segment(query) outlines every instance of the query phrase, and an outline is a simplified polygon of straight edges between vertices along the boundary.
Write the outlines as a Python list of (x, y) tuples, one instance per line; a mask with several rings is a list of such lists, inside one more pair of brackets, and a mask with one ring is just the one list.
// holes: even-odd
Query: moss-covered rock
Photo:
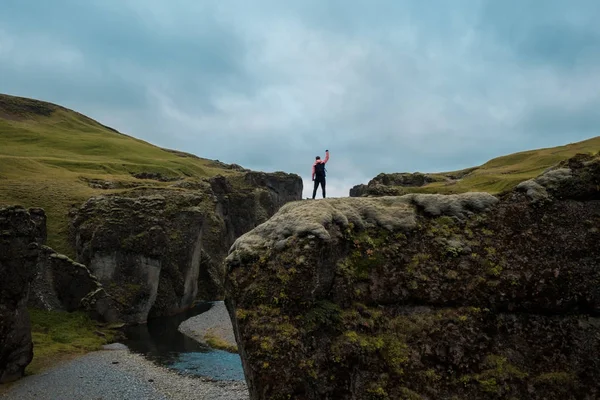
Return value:
[(502, 399), (506, 398), (553, 399), (596, 398), (600, 393), (600, 320), (600, 159), (590, 157), (564, 164), (535, 180), (548, 194), (541, 202), (520, 188), (497, 197), (478, 192), (450, 196), (414, 194), (398, 197), (332, 199), (286, 204), (273, 218), (236, 240), (226, 261), (226, 303), (231, 316), (252, 399), (348, 399)]
[(236, 238), (268, 219), (285, 202), (301, 199), (302, 185), (300, 177), (283, 173), (267, 174), (255, 172), (247, 172), (233, 177), (217, 176), (206, 180), (196, 186), (183, 188), (175, 187), (160, 189), (135, 189), (115, 195), (108, 195), (91, 198), (81, 207), (72, 211), (72, 240), (77, 252), (77, 260), (86, 265), (104, 286), (106, 290), (122, 307), (122, 316), (126, 322), (141, 323), (152, 317), (173, 314), (188, 308), (197, 299), (214, 300), (223, 297), (219, 284), (222, 280), (222, 270), (219, 266)]

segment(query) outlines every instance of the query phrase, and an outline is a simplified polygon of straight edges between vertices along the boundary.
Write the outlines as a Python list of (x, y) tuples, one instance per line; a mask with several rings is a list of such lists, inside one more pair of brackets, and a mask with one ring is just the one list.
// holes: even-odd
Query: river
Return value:
[(202, 377), (218, 381), (224, 380), (243, 381), (244, 375), (241, 360), (239, 355), (220, 350), (213, 349), (198, 342), (181, 333), (178, 329), (180, 324), (190, 318), (208, 311), (212, 306), (213, 302), (201, 302), (191, 309), (177, 315), (152, 319), (146, 324), (129, 327), (124, 330), (127, 337), (123, 342), (131, 351), (142, 355), (155, 363), (176, 371), (182, 374)]

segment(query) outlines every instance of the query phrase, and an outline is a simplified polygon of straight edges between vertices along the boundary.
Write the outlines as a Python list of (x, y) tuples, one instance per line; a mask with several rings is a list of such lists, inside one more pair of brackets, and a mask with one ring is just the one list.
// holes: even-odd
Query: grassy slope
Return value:
[[(600, 149), (600, 136), (583, 141), (557, 147), (540, 149), (516, 153), (496, 158), (476, 168), (461, 179), (451, 182), (435, 182), (419, 188), (406, 188), (410, 191), (429, 193), (458, 193), (470, 191), (485, 191), (494, 194), (509, 190), (521, 182), (537, 176), (546, 169), (578, 153), (597, 153)], [(432, 175), (443, 176), (447, 174), (456, 174), (460, 171), (450, 172), (451, 173), (429, 174)]]
[(59, 361), (68, 359), (74, 356), (101, 349), (102, 345), (109, 343), (122, 336), (121, 332), (110, 327), (92, 320), (85, 314), (81, 312), (72, 313), (31, 309), (29, 311), (32, 328), (32, 338), (34, 346), (34, 357), (31, 363), (26, 367), (26, 375), (35, 374), (54, 365)]
[(120, 133), (78, 113), (49, 103), (0, 94), (0, 205), (20, 204), (26, 207), (43, 207), (48, 215), (48, 245), (61, 252), (73, 257), (73, 252), (67, 241), (68, 219), (67, 213), (71, 205), (79, 205), (87, 199), (98, 194), (118, 191), (91, 188), (82, 178), (157, 186), (165, 186), (169, 183), (134, 178), (130, 173), (143, 172), (159, 172), (165, 176), (198, 178), (222, 174), (234, 174), (232, 170), (222, 169), (213, 161), (162, 149), (145, 142)]

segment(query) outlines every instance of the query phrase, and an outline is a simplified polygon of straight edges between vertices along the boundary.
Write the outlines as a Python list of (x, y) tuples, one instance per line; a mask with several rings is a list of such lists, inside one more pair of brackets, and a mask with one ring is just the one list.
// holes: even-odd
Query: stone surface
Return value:
[(60, 310), (70, 312), (80, 310), (88, 311), (93, 318), (106, 322), (115, 322), (119, 320), (120, 312), (120, 307), (115, 300), (108, 295), (96, 277), (92, 275), (86, 266), (76, 262), (46, 246), (41, 246), (37, 262), (35, 279), (32, 284), (28, 302), (29, 306), (47, 310)]
[(181, 188), (155, 189), (136, 189), (116, 195), (110, 195), (91, 198), (83, 206), (72, 211), (72, 235), (78, 261), (88, 266), (106, 290), (122, 307), (121, 317), (128, 323), (143, 323), (150, 317), (174, 314), (188, 308), (196, 299), (215, 300), (223, 296), (218, 283), (222, 281), (220, 265), (233, 241), (242, 234), (268, 219), (283, 203), (301, 198), (302, 182), (299, 176), (280, 173), (269, 174), (248, 172), (230, 177), (219, 176)]
[(288, 204), (266, 223), (237, 239), (225, 264), (226, 305), (231, 316), (252, 399), (397, 399), (513, 399), (594, 399), (600, 396), (600, 245), (600, 158), (580, 155), (535, 179), (535, 185), (524, 185), (497, 198), (479, 194), (332, 199)]
[(39, 246), (37, 241), (43, 238), (44, 234), (36, 224), (39, 214), (36, 209), (31, 213), (24, 208), (16, 206), (12, 207), (0, 208), (0, 384), (18, 379), (23, 376), (25, 367), (31, 362), (33, 355), (30, 322), (26, 307), (30, 285), (35, 275)]

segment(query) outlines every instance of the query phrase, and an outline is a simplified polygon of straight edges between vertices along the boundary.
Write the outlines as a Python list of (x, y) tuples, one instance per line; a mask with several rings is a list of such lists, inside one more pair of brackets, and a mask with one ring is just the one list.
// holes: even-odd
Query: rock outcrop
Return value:
[(386, 196), (398, 196), (406, 193), (402, 188), (409, 187), (420, 187), (426, 184), (438, 181), (442, 178), (431, 175), (417, 172), (418, 173), (390, 173), (392, 174), (381, 173), (369, 181), (367, 185), (363, 184), (357, 185), (351, 188), (349, 193), (350, 197)]
[(18, 379), (23, 376), (25, 368), (31, 361), (33, 356), (33, 348), (30, 323), (27, 311), (27, 302), (30, 285), (34, 277), (39, 250), (38, 240), (44, 236), (44, 232), (39, 229), (34, 220), (38, 218), (39, 213), (33, 209), (31, 214), (26, 209), (19, 207), (0, 208), (0, 384)]
[(600, 396), (600, 235), (600, 157), (579, 156), (499, 197), (479, 192), (448, 196), (416, 194), (394, 197), (332, 199), (286, 204), (274, 217), (236, 240), (225, 263), (226, 303), (231, 316), (252, 399), (464, 399), (594, 399)]
[(91, 198), (82, 206), (72, 212), (72, 235), (79, 262), (88, 266), (107, 291), (122, 307), (121, 317), (128, 323), (143, 323), (149, 318), (177, 313), (189, 307), (198, 298), (214, 300), (222, 297), (222, 290), (218, 284), (222, 279), (219, 266), (236, 238), (268, 219), (283, 203), (301, 198), (302, 184), (300, 177), (283, 173), (269, 174), (249, 172), (228, 177), (219, 176), (195, 183), (177, 184), (165, 189), (135, 189), (124, 193)]
[(381, 173), (367, 183), (369, 184), (360, 184), (350, 188), (349, 197), (365, 197), (388, 196), (395, 196), (402, 195), (407, 193), (406, 188), (410, 188), (421, 187), (434, 182), (452, 182), (461, 179), (477, 168), (470, 168), (463, 170), (454, 172), (431, 174), (426, 174), (418, 172), (412, 173)]
[(86, 311), (91, 317), (104, 322), (115, 322), (119, 320), (121, 306), (110, 296), (106, 292), (96, 277), (92, 275), (86, 266), (76, 262), (46, 246), (40, 246), (35, 277), (31, 287), (28, 304), (31, 307), (52, 311)]

